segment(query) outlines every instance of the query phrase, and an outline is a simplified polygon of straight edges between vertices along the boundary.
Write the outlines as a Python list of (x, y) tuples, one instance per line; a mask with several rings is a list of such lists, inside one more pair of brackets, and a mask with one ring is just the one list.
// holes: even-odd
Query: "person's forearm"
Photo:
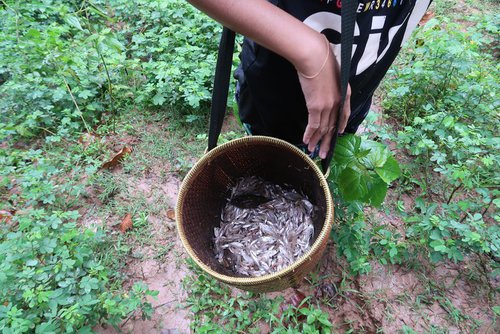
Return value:
[(324, 56), (318, 57), (318, 53), (325, 53), (324, 41), (319, 33), (310, 28), (292, 16), (275, 6), (264, 0), (187, 0), (192, 4), (229, 28), (252, 39), (257, 43), (275, 52), (290, 61), (299, 72), (306, 74), (315, 74), (321, 65), (317, 61)]
[[(339, 67), (331, 50), (330, 44), (326, 37), (284, 11), (264, 0), (187, 0), (192, 4), (229, 28), (250, 38), (259, 44), (271, 50), (285, 58), (293, 64), (299, 73), (298, 77), (305, 99), (308, 115), (308, 122), (304, 132), (303, 141), (311, 152), (315, 149), (316, 145), (321, 142), (320, 149), (320, 157), (325, 158), (328, 152), (333, 134), (333, 130), (337, 124), (337, 116), (341, 100), (339, 82)], [(348, 119), (350, 111), (350, 105), (346, 102), (342, 111), (343, 119)], [(341, 118), (340, 124), (346, 127)], [(339, 129), (340, 133), (344, 131), (343, 127)]]

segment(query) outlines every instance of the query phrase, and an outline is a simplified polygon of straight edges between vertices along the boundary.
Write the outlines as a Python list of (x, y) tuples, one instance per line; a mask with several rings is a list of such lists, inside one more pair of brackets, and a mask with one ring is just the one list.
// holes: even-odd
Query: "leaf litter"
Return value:
[(129, 146), (124, 146), (112, 159), (104, 163), (101, 167), (103, 169), (112, 169), (114, 168), (122, 162), (125, 157), (126, 156), (132, 152), (132, 148), (128, 147)]

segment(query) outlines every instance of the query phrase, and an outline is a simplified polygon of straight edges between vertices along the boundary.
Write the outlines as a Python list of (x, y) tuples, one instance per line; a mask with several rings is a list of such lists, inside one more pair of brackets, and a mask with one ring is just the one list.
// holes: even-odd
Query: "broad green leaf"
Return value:
[(448, 128), (452, 126), (454, 124), (454, 120), (453, 116), (446, 116), (443, 120), (443, 125)]
[(452, 259), (455, 263), (459, 261), (463, 261), (464, 257), (462, 253), (457, 247), (453, 247), (453, 248), (449, 250), (448, 254), (448, 258)]
[(48, 322), (44, 322), (36, 326), (35, 331), (35, 333), (39, 333), (48, 334), (57, 333), (59, 330), (58, 326), (55, 324), (49, 321)]
[(71, 26), (78, 29), (79, 30), (83, 31), (83, 29), (80, 23), (78, 18), (75, 16), (71, 15), (67, 15), (65, 18), (66, 23), (67, 23)]
[(26, 261), (26, 266), (36, 266), (38, 264), (38, 260), (34, 259), (31, 259)]
[(105, 29), (101, 30), (100, 35), (104, 35), (103, 36), (111, 33), (112, 32), (110, 28), (103, 28)]
[(332, 327), (333, 326), (331, 322), (330, 322), (326, 316), (320, 316), (319, 318), (318, 316), (318, 321), (325, 326), (330, 327)]
[(39, 31), (35, 29), (29, 29), (26, 33), (25, 37), (31, 37), (33, 39), (37, 39), (41, 37), (41, 35)]
[(342, 198), (348, 201), (356, 200), (360, 200), (366, 196), (368, 190), (366, 182), (366, 178), (358, 171), (350, 167), (345, 168), (339, 176), (338, 180), (339, 188), (342, 194)]
[(370, 149), (361, 149), (357, 154), (357, 158), (359, 159), (365, 157), (370, 153)]
[(98, 40), (100, 35), (98, 34), (93, 34), (89, 36), (85, 41), (85, 43), (93, 42), (94, 41)]
[(386, 196), (388, 187), (386, 183), (380, 178), (375, 177), (372, 182), (367, 182), (367, 192), (365, 198), (364, 196), (364, 201), (370, 204), (375, 207), (379, 207), (383, 202)]
[(365, 166), (370, 169), (374, 169), (378, 167), (383, 167), (386, 162), (388, 157), (390, 156), (389, 151), (386, 146), (371, 140), (367, 140), (362, 142), (361, 147), (362, 151), (369, 150), (368, 154), (367, 154), (362, 157), (358, 156)]
[(447, 248), (442, 239), (438, 240), (434, 240), (429, 243), (429, 244), (435, 251), (440, 252), (446, 252), (448, 248)]
[(438, 240), (434, 240), (429, 243), (430, 246), (434, 248), (444, 245), (444, 241), (441, 239), (436, 239)]
[(433, 263), (436, 263), (442, 260), (443, 256), (441, 253), (434, 251), (433, 251), (429, 254), (430, 256), (430, 258)]
[(166, 100), (166, 98), (163, 93), (158, 93), (153, 97), (152, 101), (154, 105), (163, 105), (163, 104)]
[(338, 138), (338, 140), (335, 151), (334, 160), (336, 164), (341, 165), (347, 165), (356, 159), (356, 155), (359, 150), (361, 143), (361, 138), (351, 134), (349, 134)]
[(442, 238), (442, 236), (440, 230), (436, 229), (435, 229), (430, 233), (429, 238), (433, 240), (441, 240)]
[(89, 5), (92, 7), (88, 8), (93, 12), (100, 16), (101, 16), (106, 19), (110, 21), (113, 21), (113, 19), (109, 16), (106, 14), (105, 10), (104, 10), (92, 2), (89, 1)]
[(384, 166), (375, 168), (375, 172), (380, 176), (382, 180), (388, 184), (390, 183), (396, 179), (401, 175), (401, 171), (398, 163), (392, 156), (388, 156)]
[(500, 208), (500, 198), (497, 198), (493, 200), (493, 204), (498, 208)]
[(122, 45), (123, 44), (116, 39), (117, 38), (111, 37), (105, 37), (107, 38), (103, 41), (105, 45), (109, 47), (110, 48), (114, 49), (119, 52), (123, 51), (126, 48)]

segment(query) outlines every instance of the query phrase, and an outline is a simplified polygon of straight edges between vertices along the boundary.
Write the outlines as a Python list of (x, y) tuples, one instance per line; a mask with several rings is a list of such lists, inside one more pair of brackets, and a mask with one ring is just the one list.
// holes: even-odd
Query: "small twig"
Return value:
[(493, 202), (495, 198), (491, 198), (488, 204), (484, 209), (481, 214), (481, 216), (485, 216), (484, 215), (488, 210)]
[[(487, 206), (485, 207), (481, 213), (481, 217), (485, 218), (484, 217), (484, 215), (488, 210), (493, 202), (495, 198), (491, 198)], [(461, 218), (459, 222), (462, 223), (464, 222), (467, 217), (467, 212), (465, 212), (465, 215)]]
[[(126, 320), (119, 326), (123, 328), (131, 318), (135, 315), (136, 311), (135, 310), (131, 312), (131, 313), (126, 319)], [(173, 302), (175, 302), (175, 300), (172, 300), (161, 304), (154, 307), (152, 308), (156, 310), (157, 309)]]
[(483, 256), (479, 255), (479, 266), (481, 269), (483, 277), (486, 282), (488, 289), (488, 293), (487, 298), (488, 296), (488, 301), (491, 305), (494, 302), (493, 297), (495, 293), (495, 289), (492, 285), (489, 279), (488, 274), (487, 264), (485, 262), (485, 258), (484, 260)]
[(76, 100), (68, 83), (64, 76), (62, 76), (62, 78), (70, 95), (73, 102), (78, 111), (86, 129), (88, 133), (91, 133), (91, 131), (83, 116), (83, 114)]
[(461, 182), (458, 186), (453, 189), (448, 199), (446, 204), (450, 204), (451, 201), (454, 195), (463, 185)]
[(131, 313), (126, 319), (126, 320), (119, 326), (123, 328), (130, 319), (134, 316), (135, 312), (135, 310), (131, 312)]
[(111, 79), (110, 76), (106, 62), (102, 54), (99, 50), (99, 48), (97, 44), (96, 46), (96, 50), (102, 61), (106, 73), (108, 84), (108, 89), (110, 97), (111, 108), (112, 110), (113, 120), (112, 125), (113, 133), (116, 132), (116, 110), (114, 104), (114, 99), (113, 95)]
[[(57, 134), (50, 130), (44, 127), (38, 126), (36, 127), (54, 136), (57, 136)], [(76, 143), (74, 141), (70, 141), (66, 139), (63, 137), (61, 137), (62, 140), (68, 144), (72, 144)]]
[(168, 304), (175, 302), (177, 300), (172, 300), (167, 302), (166, 302), (153, 307), (154, 310), (155, 308), (155, 310)]

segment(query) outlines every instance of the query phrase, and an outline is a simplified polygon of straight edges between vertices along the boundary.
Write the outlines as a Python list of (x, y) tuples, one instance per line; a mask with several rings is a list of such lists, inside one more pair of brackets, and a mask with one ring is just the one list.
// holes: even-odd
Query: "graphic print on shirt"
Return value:
[[(356, 22), (354, 34), (354, 42), (352, 54), (352, 60), (355, 70), (353, 74), (358, 75), (362, 73), (367, 69), (383, 60), (389, 49), (394, 48), (399, 49), (407, 40), (429, 6), (431, 0), (416, 0), (413, 10), (404, 16), (388, 19), (388, 15), (375, 13), (371, 17), (371, 23), (364, 19), (364, 24), (371, 24), (362, 30)], [(341, 22), (340, 15), (332, 12), (325, 11), (321, 11), (308, 16), (303, 22), (317, 31), (325, 34), (333, 45), (333, 49), (334, 53), (337, 57), (338, 63), (340, 63), (340, 44)], [(397, 6), (401, 6), (410, 0), (375, 0), (364, 3), (360, 3), (357, 9), (358, 15), (362, 15), (369, 11), (373, 12)], [(327, 4), (334, 2), (327, 0)], [(336, 5), (341, 5), (339, 0)], [(363, 30), (363, 34), (359, 33)]]

